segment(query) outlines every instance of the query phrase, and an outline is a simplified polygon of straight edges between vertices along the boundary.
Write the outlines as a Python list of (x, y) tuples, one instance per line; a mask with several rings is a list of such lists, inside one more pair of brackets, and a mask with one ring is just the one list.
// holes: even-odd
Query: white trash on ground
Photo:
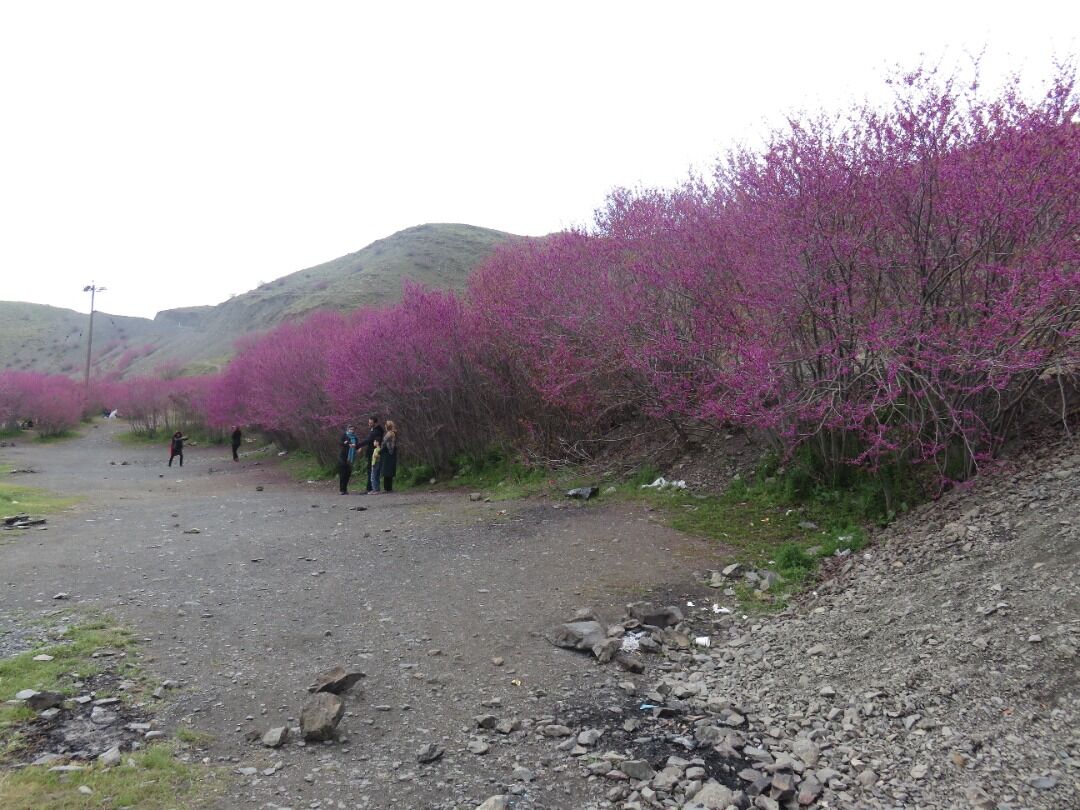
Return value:
[(641, 485), (641, 488), (646, 488), (660, 490), (671, 489), (684, 490), (688, 488), (685, 480), (669, 480), (661, 476), (650, 484)]
[(639, 640), (646, 634), (643, 632), (639, 632), (637, 633), (628, 633), (623, 636), (620, 648), (621, 651), (630, 653), (639, 651)]

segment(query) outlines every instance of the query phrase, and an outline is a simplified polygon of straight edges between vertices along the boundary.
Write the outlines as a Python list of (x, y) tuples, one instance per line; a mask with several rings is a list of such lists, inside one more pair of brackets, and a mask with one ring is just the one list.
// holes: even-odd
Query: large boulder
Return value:
[(303, 708), (300, 721), (303, 738), (308, 741), (332, 740), (336, 733), (336, 728), (342, 717), (345, 709), (343, 700), (335, 695), (327, 692), (318, 692), (309, 699)]
[(595, 621), (582, 621), (565, 623), (554, 628), (548, 637), (553, 644), (559, 647), (570, 649), (591, 651), (593, 647), (605, 640), (606, 634), (602, 625)]

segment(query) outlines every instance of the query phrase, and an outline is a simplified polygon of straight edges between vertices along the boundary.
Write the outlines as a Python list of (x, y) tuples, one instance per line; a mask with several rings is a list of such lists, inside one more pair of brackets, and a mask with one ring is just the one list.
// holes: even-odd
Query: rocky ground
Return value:
[[(861, 553), (831, 560), (817, 586), (783, 615), (741, 616), (731, 588), (744, 571), (712, 576), (729, 562), (723, 550), (660, 527), (641, 506), (555, 502), (483, 503), (455, 493), (340, 498), (330, 485), (290, 484), (261, 456), (233, 466), (220, 451), (193, 449), (184, 472), (164, 469), (158, 453), (121, 447), (100, 430), (71, 444), (3, 451), (6, 463), (38, 469), (34, 484), (89, 495), (85, 504), (14, 540), (0, 537), (0, 613), (33, 617), (60, 590), (77, 606), (103, 607), (142, 634), (145, 665), (180, 686), (165, 696), (156, 721), (171, 734), (186, 728), (213, 736), (182, 754), (229, 768), (235, 783), (221, 806), (313, 808), (730, 808), (1080, 808), (1078, 650), (1080, 646), (1080, 527), (1076, 517), (1080, 453), (1053, 447), (901, 519)], [(319, 673), (339, 664), (367, 675), (338, 696), (306, 691)], [(12, 626), (6, 635), (13, 650), (33, 636)], [(322, 742), (310, 730), (329, 724), (335, 735)]]

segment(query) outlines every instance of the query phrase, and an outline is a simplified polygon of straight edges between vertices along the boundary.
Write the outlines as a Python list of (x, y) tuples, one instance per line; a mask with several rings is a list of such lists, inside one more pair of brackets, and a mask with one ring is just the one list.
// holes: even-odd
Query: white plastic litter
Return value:
[(721, 606), (717, 604), (713, 604), (712, 608), (714, 613), (719, 614), (730, 614), (733, 612), (729, 609)]
[(709, 648), (711, 645), (711, 641), (710, 637), (706, 636), (701, 636), (694, 639), (694, 644), (699, 647), (704, 648)]
[(639, 633), (629, 633), (623, 636), (620, 648), (621, 651), (630, 653), (638, 651), (639, 647), (639, 639), (645, 635), (642, 631)]
[(663, 477), (660, 477), (650, 484), (641, 485), (641, 488), (647, 488), (659, 490), (672, 489), (685, 490), (687, 487), (685, 480), (669, 480)]

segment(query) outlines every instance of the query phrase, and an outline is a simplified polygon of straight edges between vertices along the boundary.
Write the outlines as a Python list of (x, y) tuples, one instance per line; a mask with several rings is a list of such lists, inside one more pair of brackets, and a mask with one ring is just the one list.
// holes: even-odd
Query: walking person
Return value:
[(182, 435), (181, 431), (176, 431), (171, 438), (170, 447), (170, 455), (168, 465), (170, 468), (174, 458), (179, 457), (179, 466), (183, 467), (183, 448), (184, 442), (188, 440), (188, 437)]
[(365, 448), (365, 455), (367, 463), (366, 471), (367, 475), (367, 492), (372, 492), (372, 487), (371, 476), (372, 462), (375, 446), (375, 442), (381, 442), (384, 434), (384, 430), (383, 426), (379, 424), (379, 418), (376, 414), (368, 418), (369, 431), (367, 436), (364, 440), (360, 442), (359, 446)]
[(238, 452), (242, 442), (242, 433), (240, 427), (235, 425), (231, 437), (232, 456), (234, 461), (239, 461)]
[(339, 442), (338, 473), (340, 494), (346, 495), (349, 481), (352, 475), (358, 444), (358, 438), (352, 425), (348, 425)]
[(388, 419), (385, 424), (385, 430), (381, 444), (381, 473), (384, 493), (389, 493), (393, 492), (393, 482), (396, 474), (398, 447), (398, 436), (395, 422)]

